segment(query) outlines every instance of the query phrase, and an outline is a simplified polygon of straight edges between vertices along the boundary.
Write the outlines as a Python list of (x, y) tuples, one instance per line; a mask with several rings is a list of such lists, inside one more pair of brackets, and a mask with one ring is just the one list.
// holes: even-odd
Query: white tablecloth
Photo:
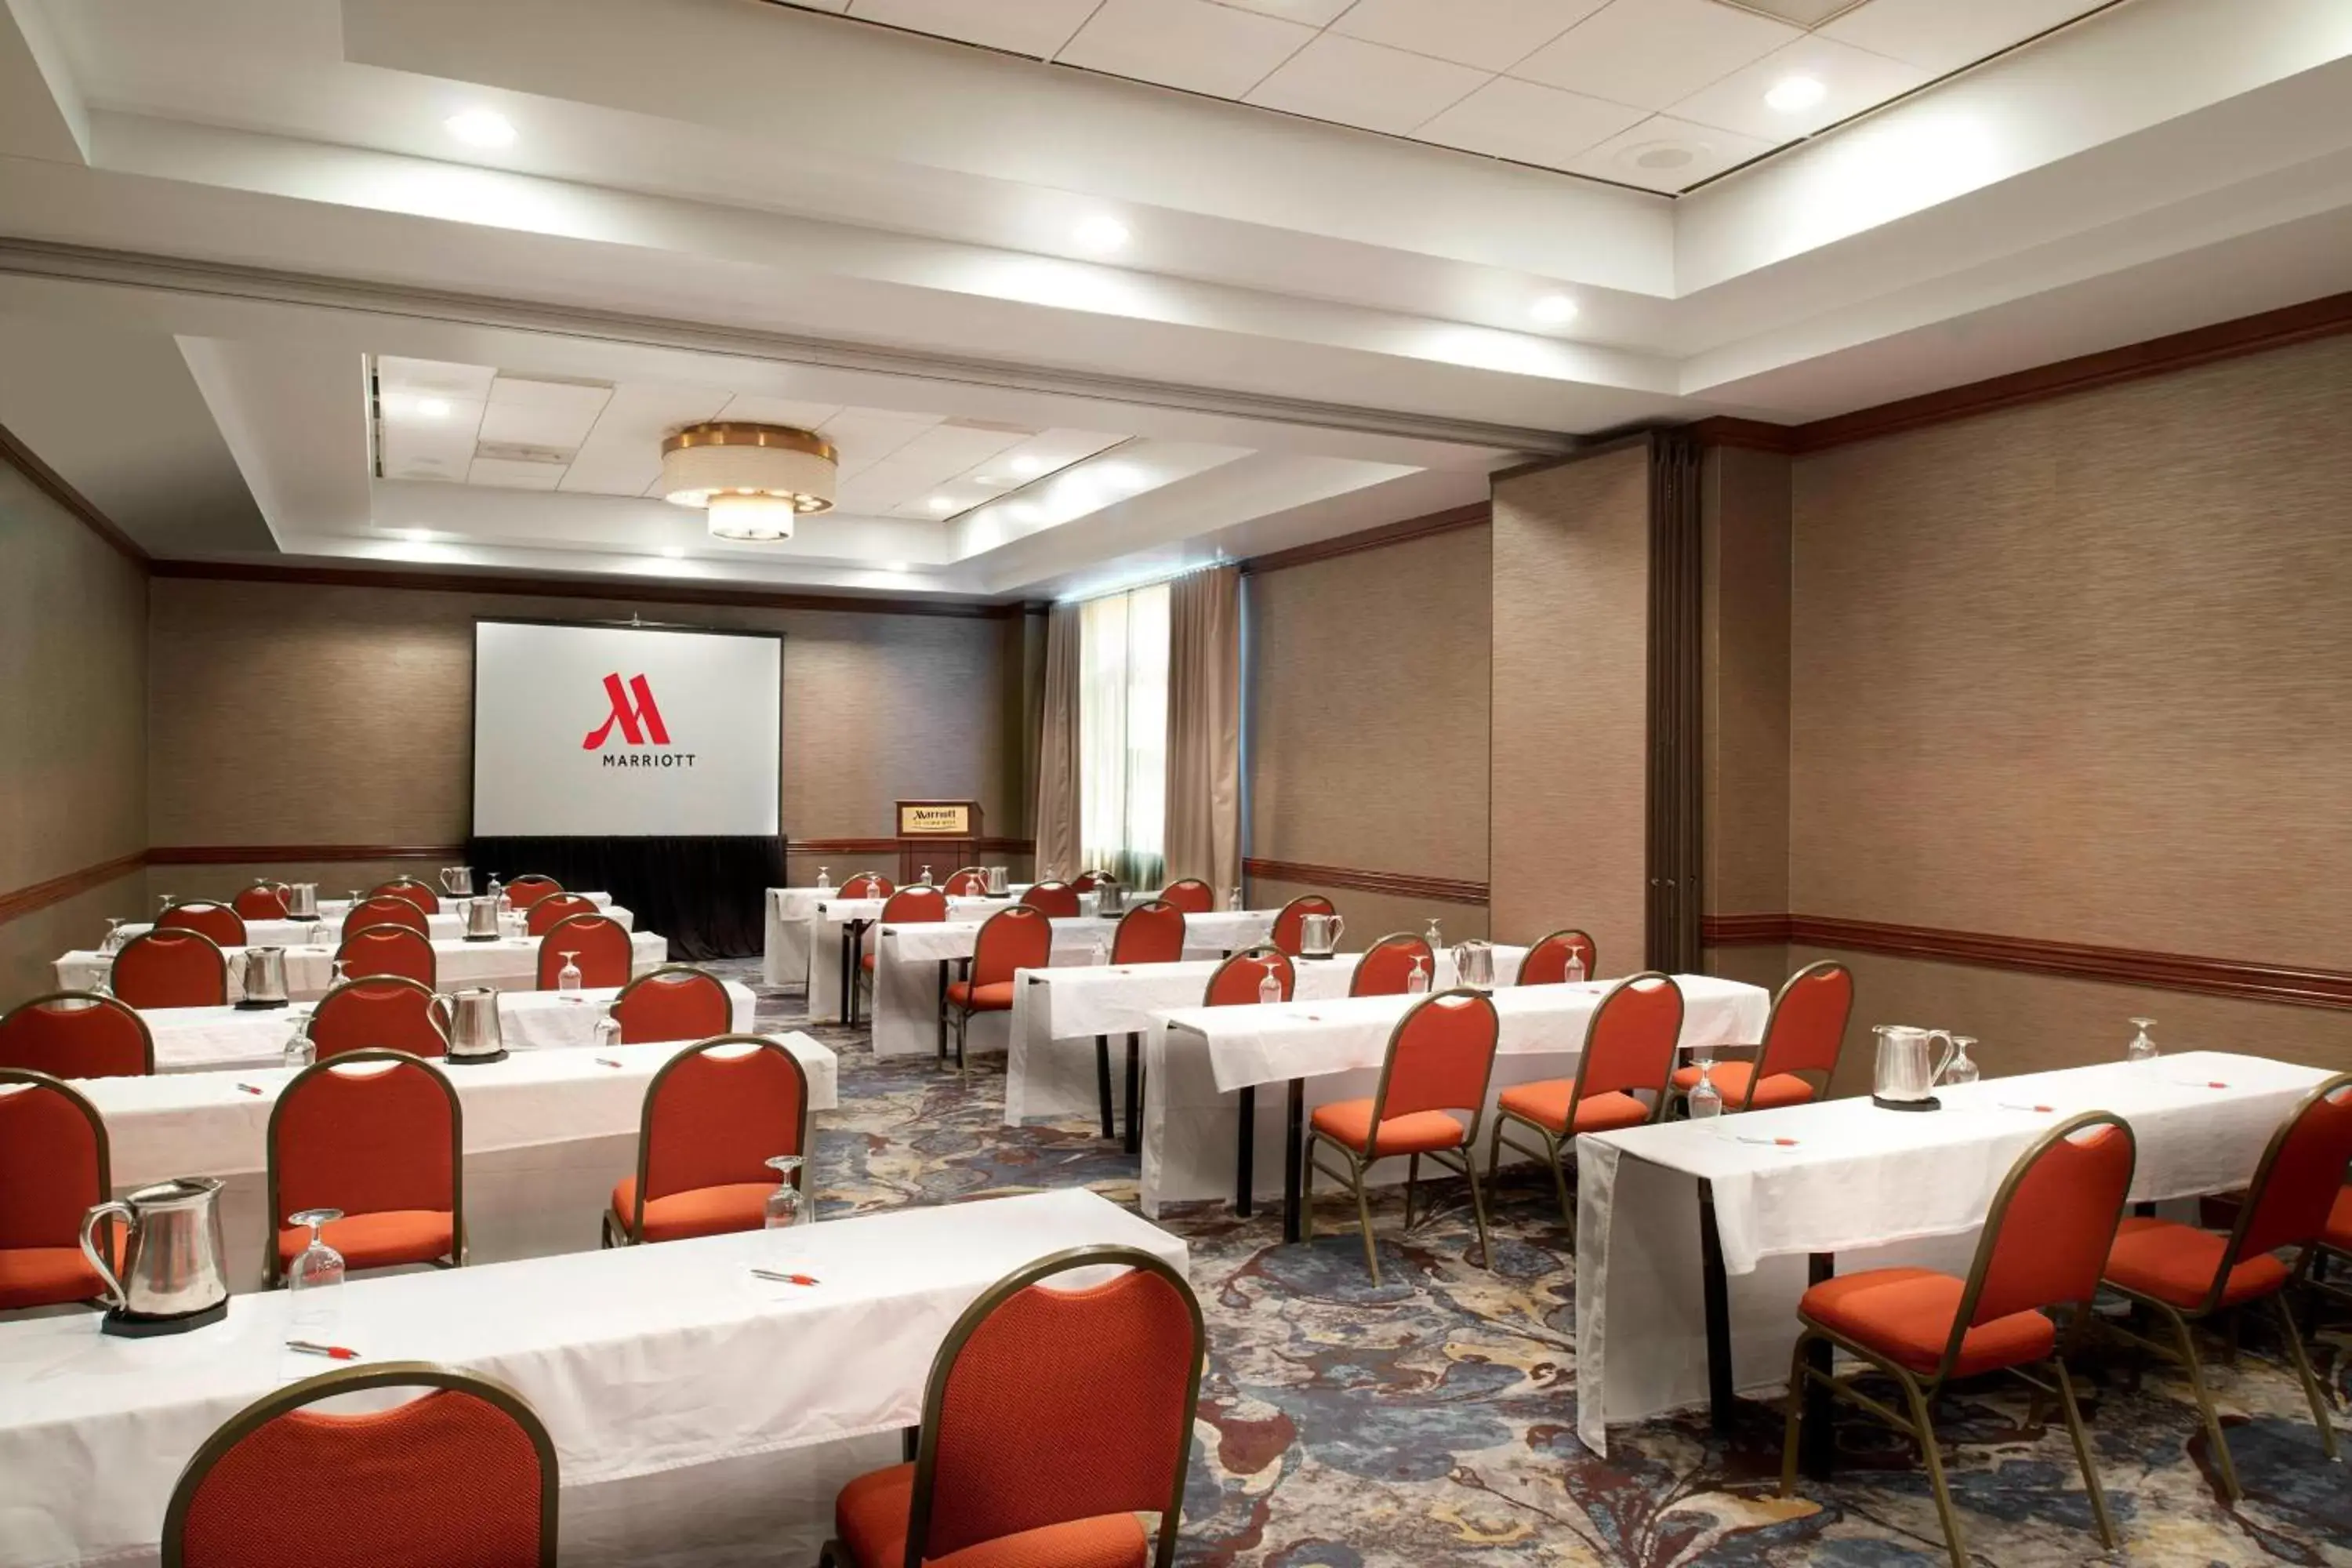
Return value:
[[(510, 991), (536, 989), (539, 938), (481, 942), (455, 940), (434, 940), (439, 988), (486, 985)], [(332, 981), (333, 947), (294, 946), (284, 949), (289, 994), (298, 1001), (323, 995)], [(91, 951), (74, 951), (58, 959), (54, 967), (59, 989), (90, 989), (111, 962)], [(632, 931), (633, 974), (642, 974), (667, 961), (667, 940), (655, 932)], [(228, 958), (228, 995), (232, 1003), (242, 996), (242, 946), (224, 949)]]
[[(1416, 998), (1380, 996), (1261, 1006), (1195, 1007), (1160, 1014), (1145, 1039), (1146, 1095), (1142, 1135), (1141, 1200), (1146, 1215), (1156, 1215), (1163, 1203), (1231, 1196), (1235, 1185), (1238, 1088), (1257, 1086), (1254, 1186), (1258, 1195), (1280, 1191), (1284, 1176), (1286, 1079), (1304, 1078), (1307, 1112), (1320, 1104), (1371, 1096), (1393, 1026)], [(1591, 1013), (1614, 981), (1501, 988), (1493, 993), (1500, 1025), (1485, 1128), (1492, 1126), (1494, 1097), (1514, 1084), (1572, 1075)], [(1759, 1037), (1769, 1009), (1769, 994), (1754, 986), (1710, 976), (1677, 975), (1685, 998), (1682, 1047), (1751, 1042)], [(1375, 1184), (1403, 1180), (1404, 1160), (1377, 1162), (1370, 1173)]]
[[(877, 929), (873, 1047), (877, 1056), (929, 1054), (937, 1049), (940, 963), (972, 957), (982, 921), (955, 921), (886, 925)], [(1192, 959), (1214, 959), (1266, 941), (1276, 911), (1238, 910), (1187, 915), (1185, 954)], [(1116, 918), (1083, 917), (1053, 921), (1052, 963), (1056, 965), (1087, 964), (1098, 942), (1107, 952), (1117, 931)], [(981, 1014), (972, 1019), (967, 1033), (967, 1054), (1009, 1050), (1011, 1030), (1008, 1014)]]
[[(251, 918), (245, 922), (248, 945), (291, 947), (304, 945), (311, 934), (311, 922)], [(446, 910), (427, 915), (428, 935), (436, 941), (461, 941), (466, 933), (466, 916)], [(329, 945), (339, 940), (346, 907), (338, 901), (331, 915), (323, 912), (328, 906), (322, 905), (321, 923)], [(634, 929), (633, 910), (610, 904), (608, 894), (594, 897), (607, 900), (598, 910), (627, 929)], [(152, 929), (148, 923), (138, 923), (121, 927), (125, 939)]]
[[(157, 1073), (192, 1072), (278, 1065), (291, 1026), (289, 1009), (250, 1011), (231, 1006), (143, 1010), (142, 1014), (154, 1040)], [(509, 1051), (593, 1046), (596, 1026), (617, 988), (584, 990), (574, 1001), (557, 992), (509, 991), (499, 997), (501, 1037)], [(751, 1032), (757, 998), (748, 986), (729, 981), (731, 1032)]]
[[(1016, 1127), (1030, 1118), (1057, 1118), (1093, 1113), (1098, 1104), (1093, 1041), (1097, 1036), (1120, 1037), (1150, 1030), (1154, 1013), (1199, 1005), (1222, 960), (1207, 960), (1167, 964), (1060, 967), (1026, 973), (1015, 994), (1006, 1079), (1004, 1124)], [(1328, 1000), (1345, 996), (1362, 954), (1347, 952), (1324, 961), (1296, 961), (1294, 1001)], [(1494, 948), (1497, 983), (1507, 986), (1515, 980), (1525, 948)], [(1455, 984), (1451, 953), (1438, 953), (1434, 986), (1441, 991)]]
[[(811, 923), (819, 902), (839, 901), (840, 884), (826, 888), (792, 887), (767, 889), (763, 981), (770, 985), (800, 985), (814, 979)], [(1006, 897), (992, 901), (995, 908), (1018, 899), (1030, 884), (1013, 882)], [(837, 1012), (837, 1005), (832, 1009), (811, 1008), (813, 1015), (832, 1016)], [(856, 873), (847, 872), (843, 880)]]
[[(829, 1529), (835, 1487), (857, 1467), (895, 1460), (898, 1430), (917, 1423), (933, 1355), (958, 1314), (984, 1289), (1024, 1263), (1070, 1247), (1110, 1242), (1140, 1247), (1184, 1269), (1183, 1243), (1084, 1189), (1066, 1190), (835, 1221), (781, 1233), (749, 1233), (430, 1274), (357, 1279), (347, 1284), (336, 1339), (375, 1361), (419, 1359), (482, 1373), (509, 1384), (548, 1425), (559, 1459), (564, 1563), (807, 1562)], [(89, 1314), (0, 1324), (0, 1562), (29, 1568), (110, 1560), (152, 1563), (165, 1506), (181, 1468), (204, 1439), (253, 1399), (331, 1364), (283, 1351), (290, 1298), (276, 1292), (235, 1300), (226, 1322), (182, 1337), (141, 1341), (103, 1338)], [(753, 1260), (789, 1265), (820, 1279), (814, 1288), (763, 1285), (747, 1272)], [(331, 1497), (288, 1500), (334, 1529)], [(815, 1449), (883, 1433), (887, 1440)]]
[[(489, 1263), (597, 1247), (598, 1219), (614, 1184), (632, 1173), (644, 1097), (654, 1072), (683, 1048), (677, 1041), (588, 1050), (515, 1052), (503, 1061), (462, 1067), (436, 1065), (457, 1088), (463, 1114), (467, 1213), (474, 1259)], [(228, 1181), (222, 1203), (234, 1277), (239, 1290), (260, 1289), (267, 1240), (275, 1232), (266, 1210), (266, 1134), (270, 1111), (291, 1071), (273, 1068), (83, 1080), (76, 1085), (99, 1109), (110, 1132), (112, 1180), (118, 1192), (178, 1174), (202, 1173)], [(832, 1051), (806, 1035), (773, 1036), (800, 1059), (808, 1076), (813, 1112), (837, 1106), (837, 1062)]]
[[(1597, 1452), (1604, 1451), (1606, 1425), (1640, 1419), (1706, 1398), (1706, 1366), (1698, 1239), (1697, 1181), (1711, 1181), (1729, 1283), (1735, 1384), (1746, 1389), (1785, 1385), (1810, 1253), (1836, 1254), (1841, 1273), (1901, 1263), (1965, 1271), (1993, 1194), (2019, 1155), (2049, 1127), (2084, 1110), (2110, 1110), (2129, 1121), (2138, 1146), (2132, 1199), (2153, 1202), (2231, 1189), (2249, 1181), (2267, 1141), (2296, 1100), (2326, 1075), (2318, 1069), (2224, 1053), (2187, 1052), (2144, 1064), (2112, 1063), (1939, 1089), (1944, 1110), (1928, 1113), (1886, 1112), (1863, 1096), (1727, 1118), (1720, 1123), (1667, 1123), (1580, 1138), (1577, 1300), (1580, 1436)], [(1797, 1139), (1793, 1148), (1742, 1142), (1730, 1134)], [(2051, 1112), (2003, 1108), (2045, 1104)]]
[[(830, 1019), (841, 1016), (840, 962), (850, 921), (865, 922), (868, 926), (879, 918), (885, 900), (849, 900), (828, 895), (817, 901), (804, 927), (808, 952), (808, 1012), (813, 1018)], [(955, 898), (948, 900), (950, 918), (961, 921), (982, 921), (1016, 901), (1011, 898)], [(876, 938), (869, 930), (861, 935), (866, 951), (874, 951)]]

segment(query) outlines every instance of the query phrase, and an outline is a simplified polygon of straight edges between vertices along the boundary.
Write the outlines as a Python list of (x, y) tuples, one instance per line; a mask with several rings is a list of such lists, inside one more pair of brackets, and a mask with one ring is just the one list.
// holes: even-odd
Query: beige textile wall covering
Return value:
[(1595, 937), (1603, 973), (1627, 973), (1643, 963), (1646, 879), (1646, 761), (1649, 593), (1649, 455), (1646, 442), (1503, 479), (1495, 486), (1493, 589), (1492, 919), (1496, 939), (1522, 942), (1565, 925), (1579, 925)]
[[(140, 565), (116, 551), (12, 468), (0, 463), (0, 895), (142, 852), (146, 846), (146, 580)], [(0, 1009), (54, 987), (50, 961), (67, 947), (94, 943), (108, 915), (135, 917), (144, 912), (143, 879), (135, 871), (0, 924)]]
[[(1253, 574), (1246, 579), (1249, 817), (1246, 852), (1251, 858), (1475, 882), (1487, 879), (1488, 652), (1492, 632), (1490, 530), (1477, 526)], [(1441, 918), (1447, 937), (1485, 934), (1485, 908), (1429, 898), (1252, 878), (1250, 900), (1262, 905), (1309, 891), (1328, 892), (1348, 921), (1349, 943)]]
[(1196, 876), (1221, 891), (1240, 882), (1240, 577), (1236, 568), (1225, 567), (1187, 574), (1170, 584), (1171, 653), (1169, 669), (1165, 855), (1168, 880)]

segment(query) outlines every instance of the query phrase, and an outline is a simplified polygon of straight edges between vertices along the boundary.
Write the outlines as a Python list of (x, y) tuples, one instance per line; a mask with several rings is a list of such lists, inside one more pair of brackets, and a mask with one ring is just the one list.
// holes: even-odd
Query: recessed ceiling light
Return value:
[(447, 119), (444, 126), (452, 135), (468, 145), (482, 148), (501, 148), (511, 144), (516, 139), (516, 128), (504, 115), (491, 110), (478, 108), (465, 110)]
[(399, 531), (401, 538), (413, 543), (429, 542), (433, 537), (431, 531), (423, 529), (406, 529)]
[(1627, 166), (1648, 172), (1667, 172), (1688, 168), (1712, 152), (1711, 146), (1704, 142), (1663, 140), (1633, 144), (1616, 154), (1618, 162)]
[(675, 560), (683, 558), (686, 552), (682, 547), (670, 546), (662, 548), (660, 553), (664, 558)]
[(1818, 105), (1826, 95), (1826, 89), (1817, 79), (1805, 76), (1791, 76), (1780, 80), (1766, 93), (1765, 101), (1770, 108), (1784, 113), (1800, 112)]
[(426, 396), (416, 399), (414, 405), (415, 412), (420, 417), (437, 420), (447, 417), (451, 412), (451, 405), (448, 399)]
[(954, 510), (956, 503), (951, 497), (941, 495), (930, 498), (928, 504), (930, 510), (937, 514), (945, 514)]
[(1538, 322), (1547, 325), (1560, 325), (1574, 320), (1579, 312), (1579, 307), (1573, 300), (1563, 294), (1553, 293), (1538, 298), (1529, 307), (1529, 313)]
[(1099, 215), (1084, 219), (1077, 226), (1074, 236), (1078, 245), (1087, 249), (1099, 253), (1118, 250), (1127, 244), (1130, 237), (1129, 229), (1117, 219), (1106, 215)]
[(1033, 455), (1022, 454), (1009, 459), (1009, 466), (1016, 475), (1034, 476), (1044, 471), (1047, 465), (1044, 459)]

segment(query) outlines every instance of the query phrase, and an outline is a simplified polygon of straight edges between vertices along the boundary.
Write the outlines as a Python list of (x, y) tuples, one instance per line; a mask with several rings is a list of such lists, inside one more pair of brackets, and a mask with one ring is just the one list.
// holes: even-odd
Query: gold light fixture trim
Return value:
[(664, 440), (662, 455), (662, 494), (673, 504), (707, 510), (709, 531), (717, 538), (770, 542), (791, 538), (793, 517), (832, 510), (838, 458), (833, 446), (813, 431), (790, 426), (725, 421), (689, 426)]

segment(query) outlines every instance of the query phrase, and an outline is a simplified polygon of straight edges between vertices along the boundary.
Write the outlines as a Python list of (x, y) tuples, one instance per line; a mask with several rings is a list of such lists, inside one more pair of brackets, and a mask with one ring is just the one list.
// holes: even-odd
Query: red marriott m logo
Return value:
[(584, 751), (603, 748), (616, 724), (628, 745), (670, 745), (669, 736), (649, 685), (643, 674), (632, 676), (625, 686), (617, 672), (605, 675), (603, 683), (610, 703), (610, 713), (602, 725), (586, 735), (582, 744)]

